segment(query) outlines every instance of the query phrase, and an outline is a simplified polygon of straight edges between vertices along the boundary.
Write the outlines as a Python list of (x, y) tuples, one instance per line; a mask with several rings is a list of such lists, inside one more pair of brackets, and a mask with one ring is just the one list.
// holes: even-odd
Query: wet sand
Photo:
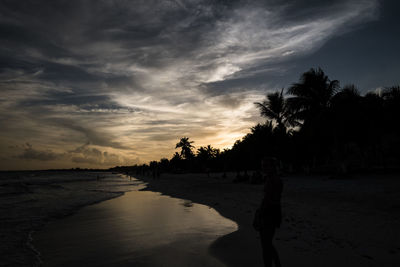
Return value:
[[(298, 176), (284, 177), (283, 210), (284, 219), (281, 228), (277, 230), (274, 242), (280, 255), (283, 266), (390, 266), (400, 266), (400, 199), (400, 176), (370, 176), (355, 176), (344, 179), (331, 179), (327, 177), (302, 177)], [(202, 174), (191, 174), (179, 175), (165, 174), (159, 179), (138, 177), (148, 183), (146, 190), (154, 191), (175, 197), (187, 199), (213, 207), (224, 216), (238, 222), (239, 230), (220, 238), (211, 245), (210, 252), (229, 266), (262, 266), (262, 256), (257, 232), (252, 229), (253, 214), (262, 199), (262, 185), (240, 184), (232, 184), (233, 175), (223, 180), (220, 174), (212, 174), (210, 178)]]
[(74, 213), (82, 207), (120, 196), (133, 189), (141, 182), (130, 180), (125, 176), (108, 172), (86, 172), (64, 171), (26, 171), (22, 172), (0, 172), (0, 234), (1, 238), (0, 247), (0, 266), (37, 266), (39, 258), (36, 250), (32, 245), (31, 233), (41, 230), (49, 221), (58, 220)]
[(118, 198), (105, 201), (101, 203), (83, 208), (72, 216), (50, 223), (40, 231), (34, 235), (34, 246), (40, 251), (44, 266), (187, 266), (210, 266), (221, 267), (225, 265), (210, 254), (208, 248), (217, 238), (237, 230), (236, 223), (221, 216), (213, 208), (188, 201), (164, 196), (154, 192), (132, 191)]

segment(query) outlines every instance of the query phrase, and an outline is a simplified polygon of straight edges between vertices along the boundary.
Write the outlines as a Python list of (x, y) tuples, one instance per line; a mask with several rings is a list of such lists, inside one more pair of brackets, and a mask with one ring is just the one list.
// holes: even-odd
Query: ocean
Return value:
[(33, 266), (39, 263), (38, 253), (32, 245), (32, 233), (40, 229), (48, 222), (72, 214), (82, 207), (108, 199), (120, 196), (125, 192), (137, 189), (142, 183), (136, 180), (131, 180), (126, 176), (109, 172), (39, 171), (28, 171), (24, 172), (0, 172), (0, 234), (2, 242), (0, 242), (0, 266)]

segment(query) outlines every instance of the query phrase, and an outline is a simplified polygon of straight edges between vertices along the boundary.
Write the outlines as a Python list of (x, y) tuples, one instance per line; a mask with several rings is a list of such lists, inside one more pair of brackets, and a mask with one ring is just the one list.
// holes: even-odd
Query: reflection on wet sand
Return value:
[(44, 266), (74, 266), (78, 265), (93, 266), (130, 265), (139, 266), (224, 266), (218, 260), (209, 255), (208, 250), (209, 245), (220, 236), (225, 235), (238, 229), (236, 223), (221, 216), (213, 209), (206, 206), (179, 199), (161, 195), (153, 192), (133, 191), (119, 198), (114, 199), (95, 205), (84, 208), (72, 216), (49, 224), (45, 229), (34, 236), (34, 244), (42, 254)]

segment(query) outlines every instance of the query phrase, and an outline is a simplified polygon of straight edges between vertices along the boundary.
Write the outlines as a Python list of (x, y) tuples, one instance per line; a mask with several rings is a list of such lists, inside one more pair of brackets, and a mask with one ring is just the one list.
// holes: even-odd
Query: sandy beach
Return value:
[[(398, 176), (359, 175), (338, 179), (322, 176), (283, 176), (284, 188), (282, 202), (284, 219), (281, 228), (276, 231), (275, 242), (283, 266), (400, 266), (400, 230), (398, 226), (400, 222), (400, 180)], [(135, 201), (122, 197), (85, 208), (80, 208), (101, 201), (123, 195), (123, 193), (137, 187), (138, 181), (127, 177), (103, 172), (99, 181), (95, 173), (76, 174), (72, 173), (55, 174), (35, 174), (35, 177), (27, 176), (12, 177), (13, 183), (2, 180), (2, 234), (3, 238), (1, 263), (5, 266), (32, 266), (38, 263), (35, 259), (35, 249), (41, 252), (31, 239), (26, 240), (28, 234), (37, 229), (35, 236), (48, 228), (47, 222), (53, 222), (68, 229), (72, 222), (88, 220), (96, 226), (90, 228), (95, 236), (104, 230), (111, 231), (109, 241), (113, 242), (113, 229), (101, 227), (109, 222), (107, 216), (100, 216), (98, 220), (91, 220), (89, 210), (96, 209), (104, 214), (108, 209), (118, 215), (111, 216), (115, 222), (136, 221), (135, 212), (126, 212), (119, 203), (123, 203), (127, 207)], [(213, 208), (216, 212), (238, 224), (238, 230), (226, 235), (222, 235), (216, 240), (210, 236), (211, 244), (201, 248), (202, 255), (207, 255), (209, 262), (213, 262), (210, 255), (227, 266), (262, 266), (261, 246), (258, 234), (252, 227), (253, 215), (261, 200), (263, 186), (244, 183), (233, 183), (234, 174), (228, 174), (227, 178), (221, 178), (221, 174), (214, 174), (209, 177), (204, 174), (163, 174), (157, 179), (132, 175), (147, 184), (140, 190), (156, 192), (176, 198), (180, 201), (187, 200)], [(43, 247), (50, 246), (45, 236), (41, 242)], [(161, 252), (166, 262), (171, 253)], [(78, 216), (66, 216), (75, 212), (79, 209)], [(179, 249), (174, 247), (170, 251), (178, 254)], [(158, 266), (146, 261), (147, 266)], [(161, 228), (157, 228), (161, 233), (166, 232)], [(145, 212), (153, 212), (147, 207)], [(190, 239), (181, 244), (189, 244)], [(74, 242), (79, 242), (79, 235)], [(130, 240), (137, 239), (133, 235)], [(75, 252), (69, 250), (72, 256)], [(152, 254), (158, 252), (150, 250)]]
[[(322, 176), (303, 177), (299, 176), (283, 177), (284, 189), (282, 202), (284, 219), (281, 228), (276, 232), (275, 241), (283, 266), (400, 266), (400, 231), (398, 227), (400, 220), (400, 180), (398, 176), (374, 176), (355, 176), (338, 179)], [(261, 250), (257, 232), (252, 229), (253, 214), (262, 199), (262, 185), (240, 184), (231, 183), (234, 174), (223, 180), (220, 174), (211, 174), (210, 178), (203, 174), (163, 174), (159, 179), (136, 177), (148, 183), (146, 190), (153, 191), (207, 205), (214, 208), (222, 215), (238, 223), (239, 230), (217, 240), (210, 248), (210, 252), (229, 266), (262, 266)]]

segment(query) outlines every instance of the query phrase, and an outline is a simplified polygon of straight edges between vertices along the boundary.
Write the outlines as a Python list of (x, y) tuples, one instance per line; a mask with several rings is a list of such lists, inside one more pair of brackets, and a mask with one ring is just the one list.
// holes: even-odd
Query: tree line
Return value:
[(158, 161), (153, 161), (149, 164), (137, 165), (129, 168), (138, 172), (151, 172), (156, 175), (161, 172), (217, 172), (257, 170), (263, 157), (275, 157), (280, 163), (281, 170), (288, 172), (346, 173), (356, 171), (362, 171), (397, 170), (400, 165), (400, 128), (399, 124), (400, 106), (400, 86), (394, 86), (371, 92), (362, 95), (355, 85), (347, 85), (341, 88), (338, 80), (330, 80), (321, 68), (313, 68), (302, 74), (298, 82), (293, 84), (289, 88), (266, 94), (265, 101), (254, 103), (260, 111), (260, 115), (266, 118), (265, 123), (255, 125), (247, 135), (235, 142), (232, 148), (221, 151), (210, 145), (196, 149), (188, 137), (182, 137), (176, 145), (181, 151), (174, 154), (170, 160), (165, 158)]

